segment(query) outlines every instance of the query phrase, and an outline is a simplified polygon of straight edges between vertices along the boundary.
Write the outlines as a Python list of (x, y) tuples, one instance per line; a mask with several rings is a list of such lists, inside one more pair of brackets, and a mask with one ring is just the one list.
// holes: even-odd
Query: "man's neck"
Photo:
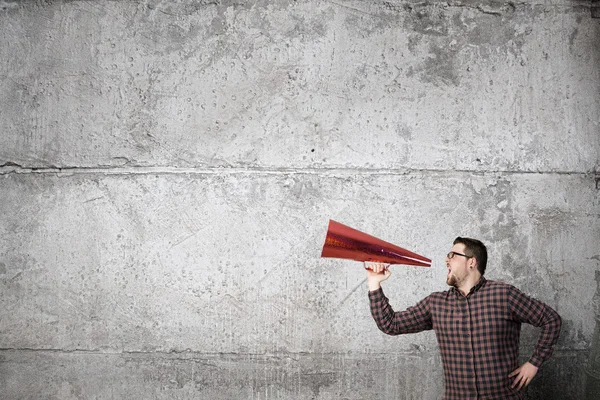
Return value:
[(466, 298), (470, 292), (473, 287), (478, 283), (481, 278), (481, 274), (478, 271), (474, 273), (469, 275), (462, 284), (457, 287), (457, 288)]

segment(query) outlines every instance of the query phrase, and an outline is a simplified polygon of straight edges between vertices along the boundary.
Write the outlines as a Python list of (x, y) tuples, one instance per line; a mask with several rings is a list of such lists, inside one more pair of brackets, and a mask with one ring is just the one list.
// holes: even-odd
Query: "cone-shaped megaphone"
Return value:
[(411, 265), (428, 267), (431, 266), (431, 260), (422, 256), (374, 237), (354, 229), (332, 220), (330, 220), (328, 230), (322, 252), (321, 257), (348, 259), (358, 261), (364, 261)]

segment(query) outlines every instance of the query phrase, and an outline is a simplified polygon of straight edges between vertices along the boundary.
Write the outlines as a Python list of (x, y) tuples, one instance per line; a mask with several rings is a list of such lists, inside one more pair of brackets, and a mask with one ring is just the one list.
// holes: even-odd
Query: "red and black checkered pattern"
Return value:
[(396, 335), (434, 329), (437, 337), (444, 369), (446, 400), (487, 399), (523, 399), (522, 393), (510, 387), (514, 378), (509, 378), (509, 374), (519, 367), (518, 358), (520, 329), (523, 322), (542, 328), (533, 353), (528, 362), (538, 367), (551, 356), (561, 330), (561, 319), (557, 312), (547, 305), (526, 295), (513, 286), (501, 282), (489, 281), (482, 277), (466, 297), (457, 289), (433, 293), (405, 311), (394, 312), (381, 288), (369, 293), (371, 312), (380, 330), (387, 334)]

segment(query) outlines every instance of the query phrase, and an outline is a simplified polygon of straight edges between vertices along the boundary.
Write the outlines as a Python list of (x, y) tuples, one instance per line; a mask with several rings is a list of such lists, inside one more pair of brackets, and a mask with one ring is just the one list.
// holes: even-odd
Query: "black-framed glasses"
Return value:
[(452, 251), (451, 251), (447, 254), (447, 258), (450, 259), (451, 259), (456, 255), (464, 257), (468, 259), (471, 258), (473, 258), (473, 256), (468, 256), (464, 254)]

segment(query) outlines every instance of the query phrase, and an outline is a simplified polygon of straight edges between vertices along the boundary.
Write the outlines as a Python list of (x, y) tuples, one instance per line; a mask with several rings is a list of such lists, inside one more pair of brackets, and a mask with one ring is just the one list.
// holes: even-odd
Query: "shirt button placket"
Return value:
[(473, 336), (472, 334), (473, 330), (473, 326), (470, 307), (470, 303), (468, 298), (465, 298), (466, 314), (468, 316), (467, 327), (467, 331), (466, 338), (468, 342), (469, 348), (469, 353), (471, 365), (473, 380), (473, 388), (472, 386), (473, 394), (473, 399), (478, 399), (477, 378), (475, 368), (474, 350), (473, 343)]

